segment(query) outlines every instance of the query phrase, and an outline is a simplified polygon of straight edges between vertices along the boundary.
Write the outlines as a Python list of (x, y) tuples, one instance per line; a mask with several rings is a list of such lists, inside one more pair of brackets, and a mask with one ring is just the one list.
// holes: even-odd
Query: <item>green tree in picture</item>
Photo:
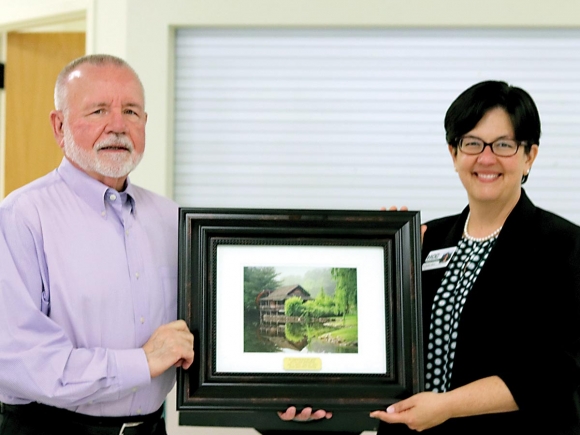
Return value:
[(300, 297), (294, 296), (296, 297), (291, 297), (286, 300), (284, 305), (285, 311), (285, 316), (294, 316), (298, 317), (302, 315), (304, 311), (303, 301)]
[(245, 309), (250, 311), (257, 310), (256, 303), (256, 299), (259, 293), (266, 289), (273, 290), (277, 289), (280, 285), (280, 283), (277, 279), (278, 274), (274, 267), (244, 267), (244, 305)]
[(357, 306), (357, 272), (355, 268), (332, 268), (331, 273), (333, 278), (337, 283), (334, 297), (338, 313), (344, 316), (347, 314), (356, 312)]
[(314, 301), (309, 301), (306, 303), (309, 310), (313, 317), (327, 317), (332, 316), (336, 314), (336, 307), (334, 297), (328, 295), (322, 286), (320, 290)]

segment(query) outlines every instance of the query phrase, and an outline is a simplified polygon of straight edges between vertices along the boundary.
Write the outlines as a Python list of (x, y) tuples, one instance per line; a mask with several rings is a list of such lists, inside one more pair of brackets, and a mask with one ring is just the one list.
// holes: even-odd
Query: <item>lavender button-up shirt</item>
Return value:
[(172, 201), (128, 183), (124, 193), (114, 190), (90, 177), (64, 159), (58, 169), (12, 193), (0, 203), (0, 402), (20, 404), (36, 401), (86, 414), (102, 416), (125, 416), (151, 413), (160, 407), (174, 384), (176, 372), (172, 369), (151, 380), (145, 354), (141, 348), (158, 326), (177, 319), (177, 271), (178, 205)]

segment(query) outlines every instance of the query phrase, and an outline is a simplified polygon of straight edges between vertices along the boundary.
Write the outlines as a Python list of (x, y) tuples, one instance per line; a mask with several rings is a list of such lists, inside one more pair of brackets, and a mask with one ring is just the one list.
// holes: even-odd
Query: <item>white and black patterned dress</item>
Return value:
[(472, 287), (498, 236), (481, 242), (461, 238), (456, 251), (449, 264), (433, 301), (425, 371), (425, 387), (426, 391), (443, 392), (449, 390), (453, 364), (460, 316), (468, 294)]

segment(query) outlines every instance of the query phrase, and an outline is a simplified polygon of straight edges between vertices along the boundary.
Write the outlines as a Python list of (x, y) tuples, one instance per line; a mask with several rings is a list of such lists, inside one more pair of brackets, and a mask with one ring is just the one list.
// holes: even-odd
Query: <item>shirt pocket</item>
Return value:
[(161, 276), (163, 294), (165, 305), (165, 323), (173, 321), (177, 319), (177, 299), (178, 295), (177, 280), (177, 267), (172, 267), (164, 266), (159, 268), (160, 278)]

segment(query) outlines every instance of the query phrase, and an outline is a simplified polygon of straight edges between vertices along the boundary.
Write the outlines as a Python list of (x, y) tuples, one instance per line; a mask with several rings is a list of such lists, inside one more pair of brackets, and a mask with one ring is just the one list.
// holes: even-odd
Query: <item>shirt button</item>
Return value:
[(129, 231), (127, 230), (126, 229), (125, 234), (128, 236), (129, 235)]
[(117, 197), (116, 196), (115, 194), (111, 194), (109, 198), (111, 201), (115, 201)]
[(106, 215), (106, 211), (102, 211), (101, 214), (103, 217)]
[(133, 393), (137, 392), (138, 388), (136, 387), (135, 386), (132, 390)]
[(136, 412), (137, 412), (137, 415), (141, 415), (142, 413), (142, 411), (140, 407)]
[(136, 272), (135, 275), (136, 279), (139, 279), (140, 276), (138, 272)]
[(145, 321), (144, 317), (141, 317), (140, 320), (140, 321), (142, 325)]

